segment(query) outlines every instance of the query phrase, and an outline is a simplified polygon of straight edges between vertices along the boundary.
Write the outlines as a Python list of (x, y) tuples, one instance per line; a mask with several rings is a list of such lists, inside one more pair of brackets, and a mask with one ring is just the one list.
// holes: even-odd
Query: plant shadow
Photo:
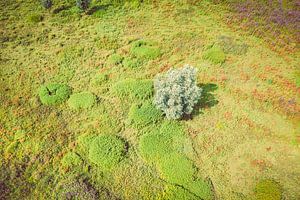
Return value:
[(63, 5), (59, 7), (54, 9), (52, 12), (54, 13), (52, 14), (57, 14), (65, 10), (67, 10), (71, 8), (72, 7), (67, 5)]
[(103, 11), (107, 10), (107, 8), (112, 4), (108, 4), (106, 5), (97, 5), (90, 8), (86, 13), (87, 15), (91, 15), (96, 12), (100, 10), (105, 10)]
[(203, 114), (203, 110), (209, 108), (210, 108), (218, 104), (219, 102), (215, 97), (213, 93), (215, 91), (219, 88), (218, 87), (216, 84), (212, 83), (209, 83), (205, 84), (198, 84), (198, 85), (202, 90), (202, 94), (198, 103), (199, 104), (196, 104), (193, 112), (189, 115), (182, 116), (184, 120), (190, 120), (194, 118), (192, 117), (200, 114)]

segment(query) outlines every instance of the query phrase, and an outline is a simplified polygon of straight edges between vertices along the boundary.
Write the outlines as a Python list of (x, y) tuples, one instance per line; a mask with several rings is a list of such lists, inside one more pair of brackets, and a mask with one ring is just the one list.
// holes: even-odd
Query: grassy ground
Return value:
[[(171, 68), (191, 64), (199, 69), (197, 81), (204, 90), (203, 97), (192, 119), (172, 122), (183, 129), (184, 136), (182, 136), (186, 164), (196, 170), (196, 179), (207, 180), (213, 185), (213, 196), (204, 198), (229, 199), (257, 199), (255, 189), (258, 183), (266, 178), (279, 184), (284, 198), (294, 200), (299, 199), (300, 164), (299, 65), (299, 51), (273, 51), (268, 44), (261, 39), (226, 24), (223, 15), (228, 14), (222, 4), (214, 5), (205, 0), (197, 5), (163, 2), (137, 7), (128, 6), (120, 8), (111, 6), (100, 7), (89, 15), (80, 12), (74, 7), (61, 7), (62, 3), (56, 4), (50, 11), (46, 11), (31, 1), (11, 1), (1, 1), (0, 39), (1, 43), (0, 60), (0, 199), (65, 199), (73, 195), (83, 199), (94, 199), (100, 196), (103, 199), (201, 199), (201, 194), (191, 184), (179, 183), (164, 174), (166, 166), (160, 167), (145, 160), (140, 150), (140, 139), (162, 126), (160, 132), (168, 121), (160, 118), (151, 123), (143, 124), (143, 119), (139, 119), (139, 125), (132, 124), (128, 113), (132, 110), (132, 105), (136, 105), (152, 97), (147, 95), (147, 83), (141, 90), (142, 94), (134, 95), (135, 91), (129, 88), (122, 96), (114, 88), (116, 83), (123, 84), (122, 80), (128, 79), (151, 80), (158, 74)], [(92, 144), (93, 138), (107, 134), (115, 135), (124, 142), (126, 154), (121, 156), (119, 163), (111, 169), (106, 169), (94, 163), (89, 157), (89, 148)], [(72, 88), (72, 93), (95, 94), (89, 105), (84, 107), (86, 101), (73, 102), (79, 109), (74, 109), (66, 102), (56, 106), (47, 106), (42, 104), (38, 95), (40, 86), (53, 82), (67, 84)], [(131, 46), (137, 40), (147, 41), (158, 48), (160, 53), (155, 56), (147, 58), (133, 58)], [(224, 48), (226, 58), (224, 64), (215, 64), (202, 56), (213, 43)], [(175, 192), (184, 196), (176, 197)]]

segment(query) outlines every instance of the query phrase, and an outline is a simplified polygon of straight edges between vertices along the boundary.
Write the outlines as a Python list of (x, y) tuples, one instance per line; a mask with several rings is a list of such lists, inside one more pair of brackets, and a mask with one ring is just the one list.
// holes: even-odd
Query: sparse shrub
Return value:
[(205, 59), (210, 61), (215, 64), (221, 64), (225, 62), (225, 58), (226, 58), (224, 53), (222, 49), (219, 47), (215, 45), (205, 51), (203, 57)]
[(154, 98), (154, 103), (158, 109), (162, 110), (166, 115), (167, 119), (178, 119), (182, 117), (186, 114), (191, 114), (195, 105), (200, 98), (202, 90), (196, 84), (196, 75), (197, 69), (187, 65), (180, 69), (171, 69), (165, 74), (158, 75), (155, 79), (154, 84), (155, 95)]
[(80, 93), (79, 93), (71, 95), (68, 101), (68, 104), (70, 108), (77, 110), (82, 109), (86, 109), (90, 108), (95, 104), (96, 100), (96, 99), (95, 95), (89, 92), (82, 92)]
[(43, 19), (43, 15), (39, 14), (32, 14), (27, 17), (28, 22), (35, 24), (41, 22)]
[(115, 136), (111, 135), (100, 135), (102, 136), (97, 136), (93, 141), (90, 146), (89, 153), (89, 158), (92, 162), (101, 167), (105, 169), (111, 169), (114, 167), (121, 161), (125, 158), (126, 150), (126, 145), (124, 141)]
[(43, 7), (47, 9), (51, 8), (52, 4), (52, 0), (41, 0), (41, 3)]
[(72, 152), (69, 152), (65, 155), (64, 155), (63, 159), (61, 161), (62, 166), (65, 167), (72, 167), (80, 165), (82, 162), (81, 158), (76, 153)]
[(45, 105), (57, 105), (67, 100), (69, 96), (70, 96), (72, 92), (70, 87), (64, 84), (51, 83), (41, 87), (39, 90), (39, 95), (41, 102)]
[(114, 65), (121, 65), (124, 58), (120, 55), (118, 54), (114, 54), (110, 56), (108, 60), (109, 64)]
[(258, 200), (281, 200), (282, 198), (282, 189), (280, 185), (276, 181), (269, 179), (263, 179), (265, 180), (261, 180), (256, 186), (254, 191), (255, 193), (255, 199)]
[(157, 122), (158, 121), (162, 118), (162, 114), (161, 111), (156, 109), (154, 105), (150, 102), (147, 102), (141, 105), (135, 104), (131, 106), (128, 116), (129, 120), (129, 122), (135, 126), (140, 127), (146, 126), (146, 125)]
[(153, 81), (147, 79), (143, 80), (127, 79), (125, 80), (120, 81), (113, 85), (112, 90), (113, 93), (120, 97), (126, 97), (133, 98), (141, 100), (147, 99), (153, 96)]
[(76, 0), (77, 7), (81, 9), (82, 10), (87, 10), (89, 7), (91, 0)]
[(159, 57), (161, 54), (160, 48), (152, 42), (151, 42), (140, 40), (141, 41), (137, 41), (132, 44), (131, 53), (133, 55), (137, 57), (137, 58), (150, 60)]

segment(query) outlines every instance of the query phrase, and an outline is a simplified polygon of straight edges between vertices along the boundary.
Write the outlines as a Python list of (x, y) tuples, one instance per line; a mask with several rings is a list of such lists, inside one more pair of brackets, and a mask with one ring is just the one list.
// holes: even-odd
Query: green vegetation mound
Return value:
[(80, 165), (82, 162), (81, 158), (75, 153), (73, 152), (69, 152), (65, 155), (64, 156), (61, 161), (62, 166), (65, 167), (71, 167)]
[(39, 14), (32, 14), (28, 16), (27, 19), (28, 22), (31, 23), (35, 24), (41, 22), (43, 19), (43, 15)]
[(255, 199), (258, 200), (281, 200), (282, 198), (282, 189), (280, 185), (276, 181), (268, 179), (264, 179), (266, 180), (262, 180), (256, 185), (255, 190)]
[(225, 62), (225, 54), (221, 48), (217, 46), (213, 45), (215, 46), (213, 46), (204, 52), (203, 58), (210, 61), (215, 64), (221, 64)]
[(45, 105), (56, 105), (61, 103), (67, 100), (69, 96), (70, 96), (72, 92), (70, 87), (64, 84), (51, 83), (41, 87), (39, 90), (39, 95), (41, 102)]
[(151, 102), (146, 102), (145, 104), (139, 105), (135, 104), (131, 106), (128, 116), (129, 122), (135, 126), (138, 127), (142, 127), (152, 123), (152, 124), (157, 122), (158, 121), (162, 118), (162, 112), (155, 107)]
[(190, 192), (186, 189), (182, 187), (174, 185), (167, 185), (167, 186), (164, 193), (162, 198), (160, 199), (177, 200), (199, 200), (199, 197), (198, 197)]
[(110, 135), (103, 135), (101, 136), (97, 136), (93, 141), (90, 146), (89, 153), (89, 159), (94, 163), (101, 167), (106, 169), (110, 169), (116, 166), (120, 161), (124, 159), (126, 151), (126, 146), (125, 142), (118, 138), (118, 137)]
[(138, 68), (141, 64), (141, 63), (138, 59), (134, 58), (130, 58), (126, 57), (127, 58), (124, 58), (123, 62), (123, 66), (127, 68), (133, 68), (131, 69)]
[(112, 90), (117, 96), (122, 97), (131, 98), (135, 98), (141, 100), (143, 100), (149, 98), (153, 96), (153, 81), (148, 79), (144, 80), (127, 79), (125, 80), (120, 81), (113, 85)]
[(118, 54), (113, 54), (109, 57), (108, 62), (110, 65), (116, 65), (114, 66), (118, 65), (121, 65), (124, 58), (120, 55)]
[(76, 110), (81, 109), (86, 109), (90, 108), (95, 104), (96, 100), (96, 99), (95, 95), (89, 92), (82, 92), (80, 93), (79, 93), (71, 95), (68, 101), (68, 103), (69, 107)]
[(149, 60), (154, 59), (160, 56), (161, 54), (160, 48), (156, 46), (153, 42), (151, 42), (140, 40), (141, 41), (137, 41), (132, 44), (131, 53), (133, 55), (138, 58), (142, 59), (146, 59)]

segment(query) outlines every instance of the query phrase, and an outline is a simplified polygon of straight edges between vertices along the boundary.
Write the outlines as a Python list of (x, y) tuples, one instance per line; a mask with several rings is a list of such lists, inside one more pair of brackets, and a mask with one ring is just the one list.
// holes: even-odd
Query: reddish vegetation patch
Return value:
[(264, 160), (256, 159), (251, 161), (251, 165), (254, 167), (256, 167), (261, 171), (263, 171), (272, 166), (271, 165), (271, 164)]

